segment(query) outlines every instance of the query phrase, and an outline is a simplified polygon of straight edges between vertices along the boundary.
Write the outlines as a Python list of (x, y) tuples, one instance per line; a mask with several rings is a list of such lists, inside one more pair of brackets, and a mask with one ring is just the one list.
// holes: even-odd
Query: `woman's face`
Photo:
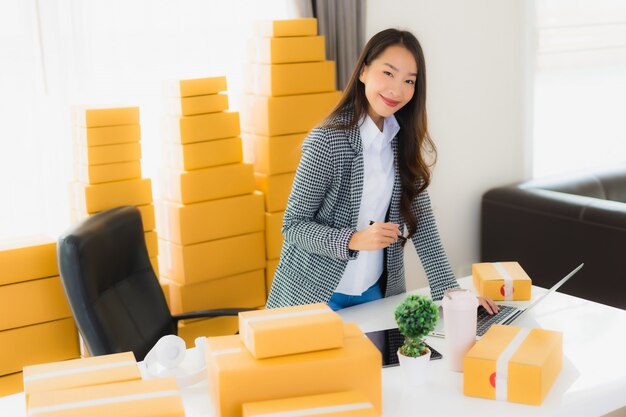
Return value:
[(381, 54), (368, 65), (363, 66), (359, 79), (364, 84), (366, 97), (368, 101), (368, 114), (381, 128), (383, 119), (392, 115), (409, 102), (414, 94), (417, 75), (417, 64), (411, 52), (402, 46), (395, 45), (386, 48)]

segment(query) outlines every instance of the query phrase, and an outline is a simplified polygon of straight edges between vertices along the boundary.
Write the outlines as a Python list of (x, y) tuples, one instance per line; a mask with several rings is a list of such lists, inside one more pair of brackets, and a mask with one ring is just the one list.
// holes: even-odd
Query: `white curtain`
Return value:
[[(156, 178), (160, 161), (162, 80), (202, 77), (227, 74), (230, 93), (236, 93), (240, 85), (242, 64), (245, 60), (247, 39), (251, 34), (252, 21), (258, 19), (280, 19), (301, 17), (297, 0), (181, 0), (1, 0), (0, 8), (0, 240), (20, 236), (42, 234), (56, 236), (69, 225), (68, 183), (72, 172), (70, 105), (87, 104), (113, 106), (124, 105), (141, 106), (143, 176)], [(236, 108), (236, 102), (231, 99), (231, 108)]]

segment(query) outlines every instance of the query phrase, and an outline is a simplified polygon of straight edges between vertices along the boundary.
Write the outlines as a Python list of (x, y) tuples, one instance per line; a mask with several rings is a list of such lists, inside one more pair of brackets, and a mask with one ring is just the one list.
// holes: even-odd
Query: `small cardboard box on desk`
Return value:
[(292, 416), (313, 416), (336, 417), (374, 417), (378, 415), (375, 410), (373, 404), (369, 402), (367, 398), (363, 393), (356, 391), (350, 391), (319, 395), (267, 401), (252, 403), (247, 403), (243, 405), (243, 417)]
[(488, 297), (498, 301), (513, 301), (530, 300), (532, 283), (531, 279), (517, 262), (496, 262), (494, 263), (477, 263), (472, 265), (472, 274), (474, 286), (480, 296)]
[(562, 364), (562, 333), (548, 330), (523, 328), (511, 325), (493, 325), (464, 357), (464, 395), (536, 405), (542, 403), (561, 370)]

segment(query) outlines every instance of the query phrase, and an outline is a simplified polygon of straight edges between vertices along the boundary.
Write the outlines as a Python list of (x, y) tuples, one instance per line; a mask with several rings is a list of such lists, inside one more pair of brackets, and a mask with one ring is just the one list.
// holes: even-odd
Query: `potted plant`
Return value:
[(432, 331), (435, 327), (439, 318), (439, 311), (437, 305), (429, 298), (424, 296), (411, 294), (401, 304), (397, 306), (394, 312), (395, 318), (400, 332), (405, 338), (404, 344), (399, 348), (397, 352), (400, 364), (408, 380), (409, 384), (414, 385), (421, 383), (424, 379), (425, 369), (426, 365), (430, 359), (430, 352), (423, 338)]

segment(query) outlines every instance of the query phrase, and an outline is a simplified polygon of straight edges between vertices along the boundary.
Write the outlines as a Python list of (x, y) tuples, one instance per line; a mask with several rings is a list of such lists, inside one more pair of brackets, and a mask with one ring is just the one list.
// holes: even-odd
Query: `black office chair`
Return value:
[(67, 298), (79, 330), (90, 353), (94, 356), (127, 351), (133, 351), (137, 360), (142, 360), (149, 351), (162, 336), (177, 333), (178, 320), (197, 318), (237, 315), (241, 311), (253, 310), (249, 308), (198, 311), (171, 316), (164, 295), (151, 265), (145, 243), (142, 223), (139, 210), (132, 206), (123, 206), (92, 215), (58, 239), (58, 259), (60, 274)]

